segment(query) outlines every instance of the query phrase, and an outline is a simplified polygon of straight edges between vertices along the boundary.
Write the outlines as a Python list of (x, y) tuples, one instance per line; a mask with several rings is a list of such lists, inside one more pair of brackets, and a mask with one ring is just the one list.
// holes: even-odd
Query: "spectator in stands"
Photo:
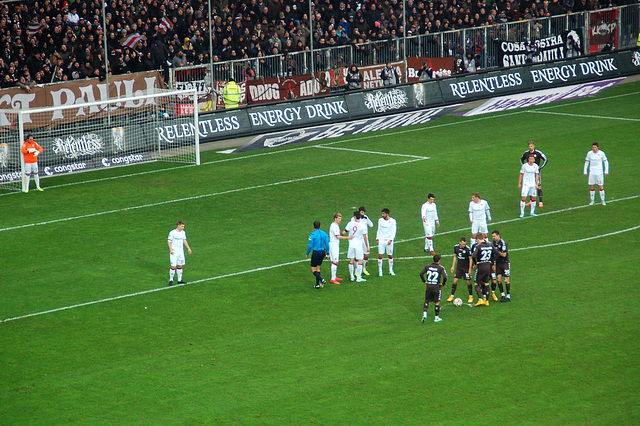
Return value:
[(384, 86), (390, 86), (398, 84), (400, 81), (397, 71), (393, 68), (389, 62), (387, 62), (385, 67), (381, 73), (381, 77)]
[(32, 80), (28, 71), (24, 71), (26, 72), (19, 78), (18, 82), (18, 86), (24, 90), (28, 93), (30, 93), (35, 85), (36, 83)]
[(242, 78), (244, 81), (256, 79), (256, 74), (252, 67), (251, 62), (252, 61), (247, 61), (242, 71)]
[(187, 61), (189, 62), (193, 62), (196, 56), (195, 49), (191, 42), (191, 40), (189, 37), (185, 37), (182, 45), (181, 48)]
[(150, 71), (156, 69), (157, 69), (155, 65), (151, 50), (148, 50), (145, 54), (142, 63), (142, 70), (145, 71)]
[(462, 61), (462, 64), (463, 72), (469, 73), (476, 72), (479, 68), (475, 58), (471, 51), (468, 51)]
[(15, 82), (11, 79), (10, 75), (6, 74), (5, 73), (4, 78), (0, 83), (0, 87), (3, 88), (7, 88), (15, 86)]
[(433, 76), (433, 71), (426, 61), (425, 61), (418, 72), (418, 80), (421, 81), (425, 81), (430, 80)]
[(581, 52), (580, 51), (580, 46), (578, 41), (574, 39), (573, 34), (568, 34), (567, 37), (564, 50), (566, 58), (570, 58), (580, 56)]
[(174, 68), (177, 68), (187, 66), (188, 62), (187, 59), (182, 50), (178, 50), (177, 52), (172, 59), (172, 64)]
[(560, 2), (559, 0), (552, 0), (552, 2), (549, 6), (549, 11), (552, 17), (553, 16), (560, 15), (566, 13), (564, 8)]
[(164, 68), (169, 55), (169, 51), (166, 45), (165, 45), (160, 37), (156, 38), (151, 46), (150, 51), (153, 58), (155, 68), (158, 69)]
[(66, 77), (67, 77), (63, 72), (63, 71), (61, 67), (57, 67), (53, 77), (52, 83), (53, 81), (54, 83), (66, 81)]
[(356, 90), (361, 89), (363, 78), (356, 65), (355, 64), (350, 67), (346, 77), (346, 82), (347, 80), (349, 90)]

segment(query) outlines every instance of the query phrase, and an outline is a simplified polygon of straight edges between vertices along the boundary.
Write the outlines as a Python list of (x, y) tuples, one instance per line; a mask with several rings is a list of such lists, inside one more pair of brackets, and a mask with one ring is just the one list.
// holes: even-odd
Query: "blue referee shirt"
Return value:
[(321, 251), (326, 249), (326, 253), (329, 254), (329, 237), (327, 233), (323, 230), (317, 229), (312, 232), (309, 237), (309, 241), (307, 250), (305, 255), (308, 255), (312, 250), (317, 251)]

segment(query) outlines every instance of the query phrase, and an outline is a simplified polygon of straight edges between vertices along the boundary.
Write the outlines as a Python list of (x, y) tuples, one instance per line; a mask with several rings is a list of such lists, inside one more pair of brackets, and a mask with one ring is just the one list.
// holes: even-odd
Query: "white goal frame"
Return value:
[[(40, 178), (154, 161), (169, 161), (200, 165), (200, 136), (198, 120), (197, 90), (168, 90), (157, 89), (142, 95), (66, 105), (19, 110), (11, 109), (0, 109), (0, 190), (26, 191), (25, 164), (20, 149), (29, 134), (45, 149), (44, 155), (38, 157)], [(164, 129), (173, 129), (182, 137), (168, 142), (160, 136)]]

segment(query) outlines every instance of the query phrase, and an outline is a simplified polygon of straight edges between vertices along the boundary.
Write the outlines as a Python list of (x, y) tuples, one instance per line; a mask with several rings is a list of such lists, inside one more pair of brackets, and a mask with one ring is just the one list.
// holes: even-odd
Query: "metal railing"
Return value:
[[(308, 74), (311, 70), (311, 61), (316, 72), (355, 64), (359, 66), (373, 65), (393, 61), (402, 60), (406, 57), (450, 57), (456, 55), (463, 56), (468, 50), (478, 56), (478, 62), (483, 69), (499, 68), (496, 62), (498, 44), (494, 40), (504, 40), (514, 42), (532, 41), (559, 34), (566, 30), (578, 30), (583, 43), (588, 42), (588, 32), (594, 17), (600, 17), (608, 12), (613, 14), (617, 13), (617, 48), (627, 48), (635, 46), (640, 29), (640, 3), (614, 8), (583, 12), (529, 20), (422, 35), (334, 47), (276, 55), (265, 56), (226, 62), (214, 62), (212, 74), (214, 80), (228, 80), (231, 76), (237, 80), (243, 80), (248, 77), (248, 66), (255, 72), (255, 78), (269, 78)], [(171, 69), (170, 86), (176, 82), (176, 72), (194, 79), (203, 78), (201, 70), (210, 66), (209, 64)], [(588, 53), (591, 46), (583, 45), (584, 52)]]

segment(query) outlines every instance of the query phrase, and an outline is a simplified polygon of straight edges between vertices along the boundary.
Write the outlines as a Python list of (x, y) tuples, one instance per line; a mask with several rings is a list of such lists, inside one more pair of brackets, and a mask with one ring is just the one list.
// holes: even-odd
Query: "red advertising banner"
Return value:
[[(272, 102), (310, 97), (330, 94), (332, 89), (347, 86), (346, 77), (349, 67), (341, 67), (316, 73), (314, 79), (309, 75), (253, 80), (249, 80), (240, 84), (242, 92), (241, 103), (246, 100), (247, 105), (255, 105)], [(418, 71), (424, 62), (431, 62), (433, 70), (445, 69), (453, 72), (454, 58), (421, 58), (407, 58), (408, 82), (418, 81)], [(363, 77), (362, 89), (373, 89), (383, 87), (383, 82), (380, 75), (386, 64), (371, 65), (357, 68)], [(400, 83), (405, 83), (405, 66), (403, 61), (395, 61), (390, 63), (400, 77)], [(220, 94), (226, 82), (220, 80), (216, 85), (215, 91)], [(217, 107), (224, 107), (224, 102), (219, 95)]]
[(330, 87), (326, 86), (324, 78), (313, 78), (310, 74), (287, 77), (283, 77), (252, 80), (245, 81), (245, 96), (248, 104), (250, 105), (309, 97), (328, 94), (330, 93)]
[(589, 53), (596, 53), (608, 50), (618, 50), (618, 19), (619, 9), (614, 9), (597, 12), (592, 12), (590, 15), (589, 40), (590, 46)]
[(418, 72), (423, 64), (427, 62), (434, 71), (446, 70), (453, 74), (454, 70), (454, 57), (442, 58), (430, 58), (412, 57), (407, 57), (407, 62), (408, 82), (414, 82), (418, 81)]

